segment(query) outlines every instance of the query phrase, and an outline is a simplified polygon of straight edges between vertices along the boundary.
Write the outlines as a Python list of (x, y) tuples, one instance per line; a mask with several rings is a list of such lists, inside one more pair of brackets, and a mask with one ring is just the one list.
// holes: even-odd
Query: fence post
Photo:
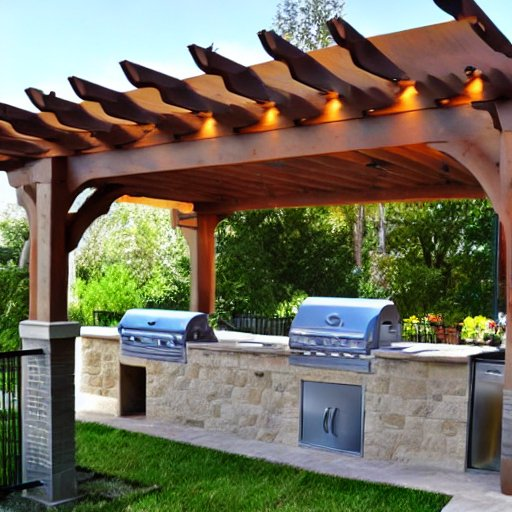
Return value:
[(19, 328), (24, 350), (42, 349), (45, 355), (24, 357), (22, 361), (22, 461), (24, 481), (41, 480), (44, 486), (25, 491), (26, 496), (48, 505), (55, 505), (77, 498), (75, 459), (74, 377), (75, 347), (75, 338), (80, 332), (80, 325), (75, 322), (58, 322), (22, 321)]

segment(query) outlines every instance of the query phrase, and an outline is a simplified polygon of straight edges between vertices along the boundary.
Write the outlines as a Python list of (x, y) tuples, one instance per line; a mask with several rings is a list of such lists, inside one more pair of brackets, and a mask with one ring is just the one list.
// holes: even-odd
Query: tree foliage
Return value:
[(122, 312), (131, 307), (157, 307), (177, 309), (187, 309), (189, 300), (189, 265), (188, 250), (182, 235), (171, 227), (169, 211), (165, 210), (128, 204), (115, 204), (109, 214), (97, 220), (85, 235), (76, 256), (76, 282), (74, 290), (77, 299), (71, 309), (71, 316), (81, 322), (92, 323), (93, 310), (106, 310)]
[(265, 315), (290, 312), (290, 305), (307, 295), (338, 295), (353, 296), (357, 291), (357, 283), (353, 271), (353, 258), (349, 225), (340, 216), (336, 217), (326, 208), (306, 208), (302, 209), (278, 209), (236, 213), (220, 225), (217, 231), (217, 295), (219, 312), (252, 312)]
[(25, 218), (14, 211), (6, 211), (0, 221), (0, 351), (14, 350), (19, 347), (20, 341), (18, 330), (19, 322), (28, 318), (29, 293), (29, 285), (28, 270), (17, 266), (20, 254), (24, 244), (28, 237), (28, 224)]
[(462, 320), (465, 316), (483, 314), (490, 317), (492, 310), (492, 292), (493, 286), (492, 265), (493, 252), (492, 241), (494, 212), (487, 200), (466, 200), (425, 203), (414, 203), (388, 204), (387, 209), (388, 231), (388, 255), (379, 255), (369, 249), (365, 267), (365, 277), (361, 282), (360, 291), (363, 295), (389, 296), (395, 300), (403, 316), (434, 311), (454, 319)]
[(17, 263), (24, 245), (29, 236), (29, 232), (28, 223), (25, 217), (19, 213), (17, 209), (8, 209), (3, 212), (3, 216), (0, 220), (0, 265), (5, 264), (11, 261)]
[(306, 51), (325, 47), (333, 42), (325, 22), (332, 18), (341, 16), (344, 8), (345, 2), (342, 0), (283, 0), (277, 7), (277, 12), (274, 21), (274, 26), (277, 32), (282, 35), (285, 39), (299, 48)]

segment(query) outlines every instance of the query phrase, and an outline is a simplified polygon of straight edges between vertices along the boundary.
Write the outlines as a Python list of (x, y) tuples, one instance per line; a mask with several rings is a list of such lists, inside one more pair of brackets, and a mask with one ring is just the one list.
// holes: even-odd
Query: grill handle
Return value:
[(323, 416), (323, 428), (324, 432), (328, 434), (329, 432), (329, 426), (328, 422), (330, 415), (330, 407), (326, 407), (328, 408), (325, 408)]
[(339, 408), (333, 407), (327, 407), (324, 411), (322, 421), (322, 425), (323, 429), (326, 434), (331, 434), (337, 437), (336, 433), (334, 431), (334, 422), (338, 409)]
[(329, 408), (329, 430), (332, 435), (336, 437), (338, 437), (337, 436), (334, 430), (334, 421), (338, 408), (334, 407), (333, 408)]

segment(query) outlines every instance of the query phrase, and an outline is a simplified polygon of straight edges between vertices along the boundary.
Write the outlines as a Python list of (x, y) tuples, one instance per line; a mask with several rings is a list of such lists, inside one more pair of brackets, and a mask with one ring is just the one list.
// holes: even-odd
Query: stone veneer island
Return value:
[(219, 333), (220, 343), (188, 344), (188, 360), (185, 364), (122, 356), (117, 331), (109, 328), (82, 328), (78, 361), (80, 407), (86, 410), (122, 415), (139, 413), (155, 419), (212, 430), (229, 432), (245, 438), (296, 446), (299, 442), (302, 381), (363, 386), (363, 457), (371, 459), (390, 460), (427, 466), (465, 470), (466, 463), (470, 369), (470, 357), (487, 349), (477, 347), (444, 345), (411, 344), (404, 350), (377, 350), (372, 353), (371, 373), (289, 365), (287, 338), (270, 337), (271, 346), (254, 344), (247, 341), (261, 338), (239, 333)]

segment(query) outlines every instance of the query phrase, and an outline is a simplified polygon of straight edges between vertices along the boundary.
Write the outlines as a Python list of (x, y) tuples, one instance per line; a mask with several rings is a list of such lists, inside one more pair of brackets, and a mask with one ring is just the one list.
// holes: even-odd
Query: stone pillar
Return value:
[(80, 324), (73, 322), (48, 322), (27, 320), (20, 323), (20, 333), (23, 349), (43, 349), (44, 355), (22, 357), (22, 450), (23, 478), (25, 482), (39, 480), (43, 481), (43, 486), (25, 491), (26, 496), (48, 505), (54, 505), (74, 499), (77, 495), (76, 483), (75, 454), (74, 366), (75, 338), (80, 332)]

